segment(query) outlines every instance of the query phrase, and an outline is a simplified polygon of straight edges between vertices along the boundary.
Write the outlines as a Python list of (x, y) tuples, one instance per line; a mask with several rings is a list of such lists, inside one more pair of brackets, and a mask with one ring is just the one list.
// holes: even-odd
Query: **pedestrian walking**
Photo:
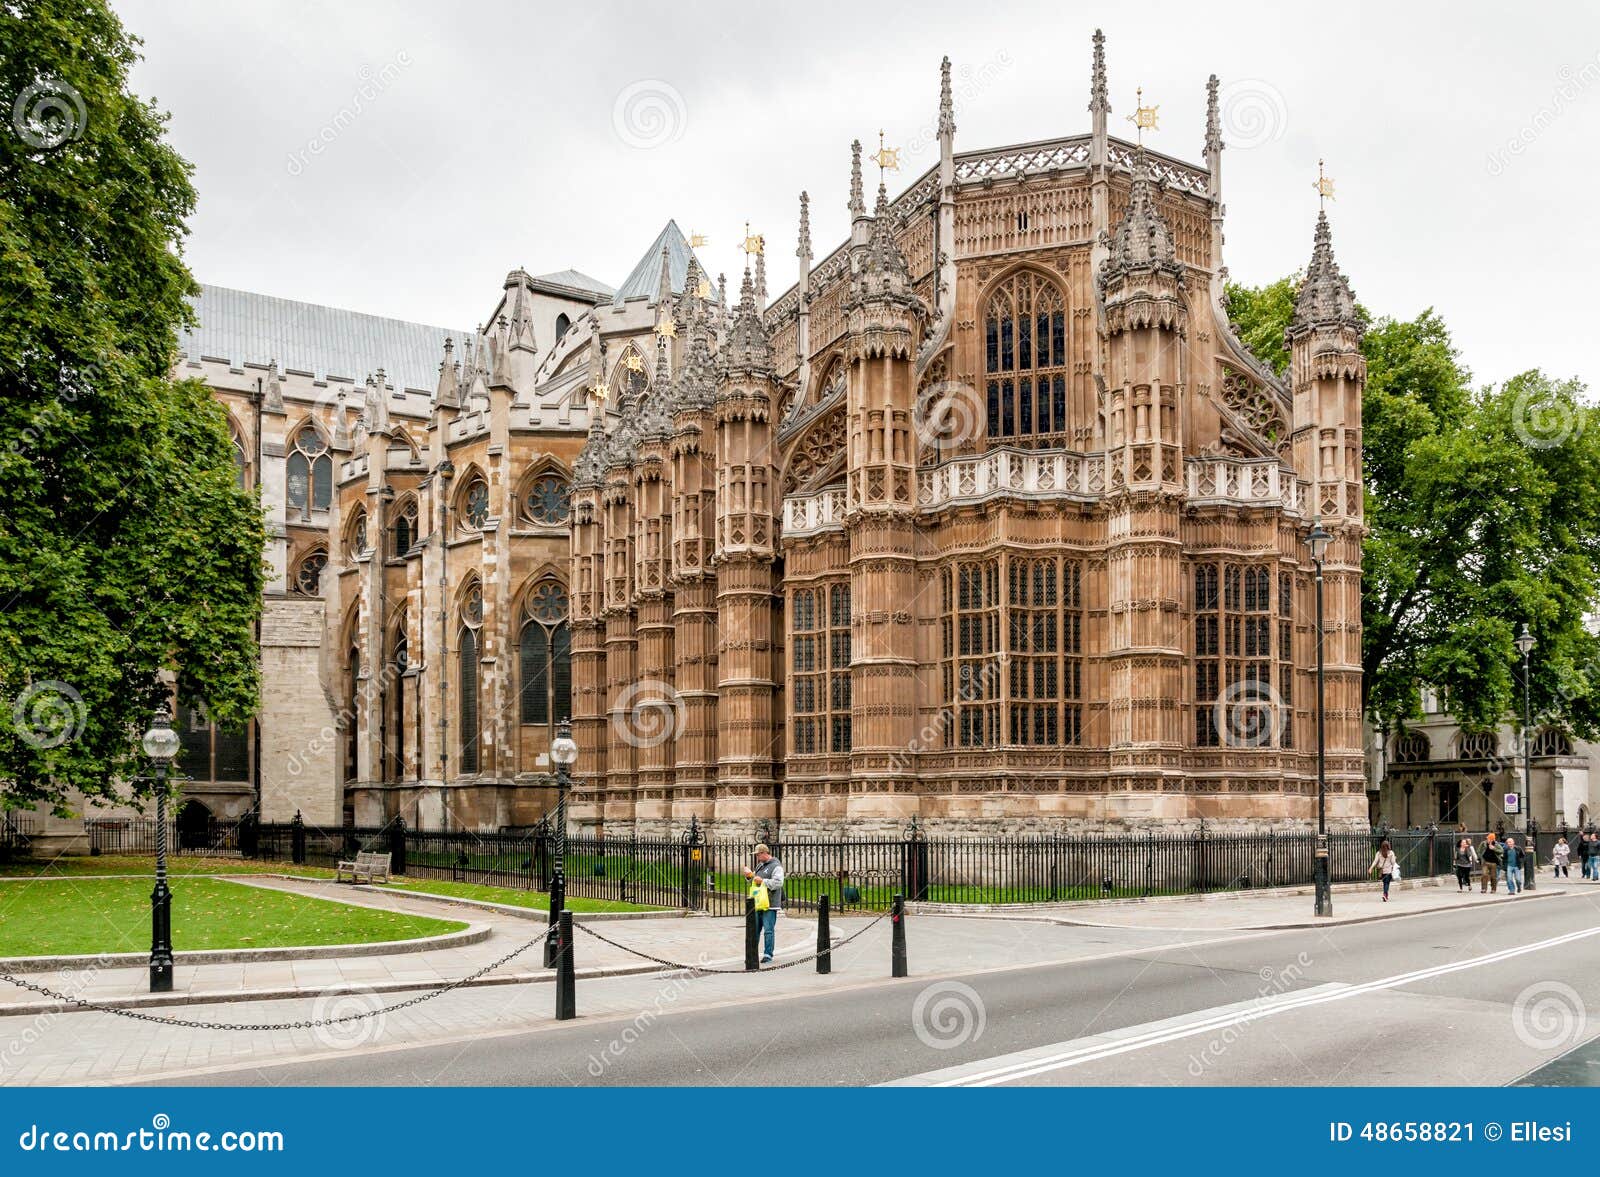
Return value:
[(1454, 858), (1455, 871), (1458, 883), (1458, 892), (1470, 892), (1472, 872), (1478, 861), (1477, 854), (1468, 837), (1463, 837), (1458, 841)]
[(1585, 879), (1594, 879), (1596, 875), (1597, 858), (1594, 833), (1590, 831), (1580, 835), (1580, 842), (1581, 876)]
[(1523, 890), (1523, 867), (1527, 857), (1527, 852), (1519, 848), (1514, 837), (1506, 837), (1504, 849), (1504, 874), (1508, 893), (1514, 895)]
[(772, 855), (769, 847), (763, 843), (759, 843), (754, 847), (755, 869), (746, 868), (743, 875), (754, 884), (758, 879), (766, 893), (767, 907), (761, 911), (759, 900), (757, 905), (764, 941), (761, 963), (770, 963), (774, 957), (777, 916), (781, 909), (783, 884), (785, 876), (782, 863)]
[(1554, 868), (1554, 876), (1558, 878), (1570, 878), (1569, 864), (1570, 860), (1571, 848), (1565, 835), (1560, 835), (1552, 850), (1552, 861)]
[(1381, 875), (1383, 902), (1387, 902), (1391, 883), (1399, 876), (1399, 865), (1395, 854), (1389, 841), (1384, 839), (1376, 852), (1368, 874), (1376, 873)]
[(1489, 832), (1479, 853), (1482, 870), (1480, 885), (1480, 893), (1498, 892), (1498, 874), (1502, 856), (1502, 850), (1494, 832)]

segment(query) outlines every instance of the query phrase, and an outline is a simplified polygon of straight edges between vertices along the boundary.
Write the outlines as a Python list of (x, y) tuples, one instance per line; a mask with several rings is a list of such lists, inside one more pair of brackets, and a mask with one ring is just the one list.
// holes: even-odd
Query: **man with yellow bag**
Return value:
[(758, 843), (754, 848), (755, 869), (745, 868), (744, 875), (751, 885), (750, 895), (754, 900), (764, 939), (761, 963), (770, 963), (774, 956), (777, 915), (781, 907), (784, 869), (780, 861), (774, 857), (765, 843)]

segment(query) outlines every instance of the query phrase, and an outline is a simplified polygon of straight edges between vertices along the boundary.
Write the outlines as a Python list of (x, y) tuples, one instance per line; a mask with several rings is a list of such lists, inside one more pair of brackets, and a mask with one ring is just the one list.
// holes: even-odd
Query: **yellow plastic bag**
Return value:
[(770, 910), (770, 898), (766, 883), (759, 878), (752, 881), (749, 896), (754, 899), (755, 910), (759, 912)]

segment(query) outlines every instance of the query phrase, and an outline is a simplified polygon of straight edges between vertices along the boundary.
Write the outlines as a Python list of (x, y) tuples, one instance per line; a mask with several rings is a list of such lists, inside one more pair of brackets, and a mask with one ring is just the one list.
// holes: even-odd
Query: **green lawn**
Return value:
[[(446, 880), (425, 878), (408, 878), (390, 883), (392, 889), (422, 892), (485, 901), (538, 910), (549, 911), (548, 893), (463, 883)], [(567, 908), (575, 913), (590, 912), (623, 912), (655, 910), (659, 909), (622, 902), (575, 897), (568, 897)]]
[[(108, 856), (66, 856), (46, 863), (23, 860), (0, 865), (0, 877), (27, 877), (52, 878), (133, 875), (153, 879), (155, 857), (148, 855)], [(167, 861), (170, 876), (225, 874), (278, 874), (320, 879), (333, 879), (334, 870), (278, 862), (180, 855), (171, 855)]]
[[(464, 923), (363, 908), (215, 879), (174, 877), (172, 927), (177, 951), (368, 943), (438, 935), (464, 929)], [(0, 957), (148, 951), (150, 940), (150, 880), (83, 877), (0, 884)]]

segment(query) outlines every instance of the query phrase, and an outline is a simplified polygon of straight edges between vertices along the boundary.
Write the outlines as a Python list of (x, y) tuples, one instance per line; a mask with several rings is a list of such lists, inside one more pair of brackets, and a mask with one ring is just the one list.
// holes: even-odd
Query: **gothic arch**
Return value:
[(399, 495), (388, 513), (389, 521), (389, 531), (386, 539), (389, 559), (403, 559), (417, 544), (421, 537), (421, 513), (419, 496), (412, 490)]
[(327, 575), (328, 549), (326, 542), (320, 540), (309, 545), (294, 557), (290, 564), (289, 591), (297, 595), (312, 597), (321, 595), (324, 579)]
[[(650, 361), (633, 341), (629, 340), (624, 346), (616, 364), (612, 368), (609, 379), (612, 400), (619, 401), (626, 395), (639, 396), (650, 387), (652, 366)], [(630, 356), (638, 356), (638, 366), (634, 367), (629, 364)]]
[(780, 483), (784, 497), (823, 486), (842, 470), (848, 447), (848, 408), (843, 403), (825, 412), (796, 436), (787, 448)]
[(1063, 439), (1072, 425), (1068, 420), (1067, 387), (1071, 366), (1067, 349), (1071, 306), (1066, 292), (1054, 276), (1033, 264), (1019, 263), (1003, 270), (985, 285), (978, 300), (979, 369), (982, 373), (985, 434), (992, 443), (1013, 437), (1025, 443), (1043, 436), (1049, 445)]
[(489, 482), (487, 474), (474, 463), (469, 463), (467, 467), (457, 475), (452, 495), (451, 509), (455, 530), (461, 534), (481, 531), (488, 518), (493, 514), (489, 496)]
[(367, 510), (364, 505), (357, 505), (344, 525), (341, 538), (343, 551), (347, 560), (353, 561), (372, 546), (373, 537), (370, 533), (370, 524)]
[(572, 473), (556, 456), (546, 454), (531, 462), (516, 484), (516, 515), (522, 523), (545, 527), (565, 525), (571, 516), (571, 489)]

